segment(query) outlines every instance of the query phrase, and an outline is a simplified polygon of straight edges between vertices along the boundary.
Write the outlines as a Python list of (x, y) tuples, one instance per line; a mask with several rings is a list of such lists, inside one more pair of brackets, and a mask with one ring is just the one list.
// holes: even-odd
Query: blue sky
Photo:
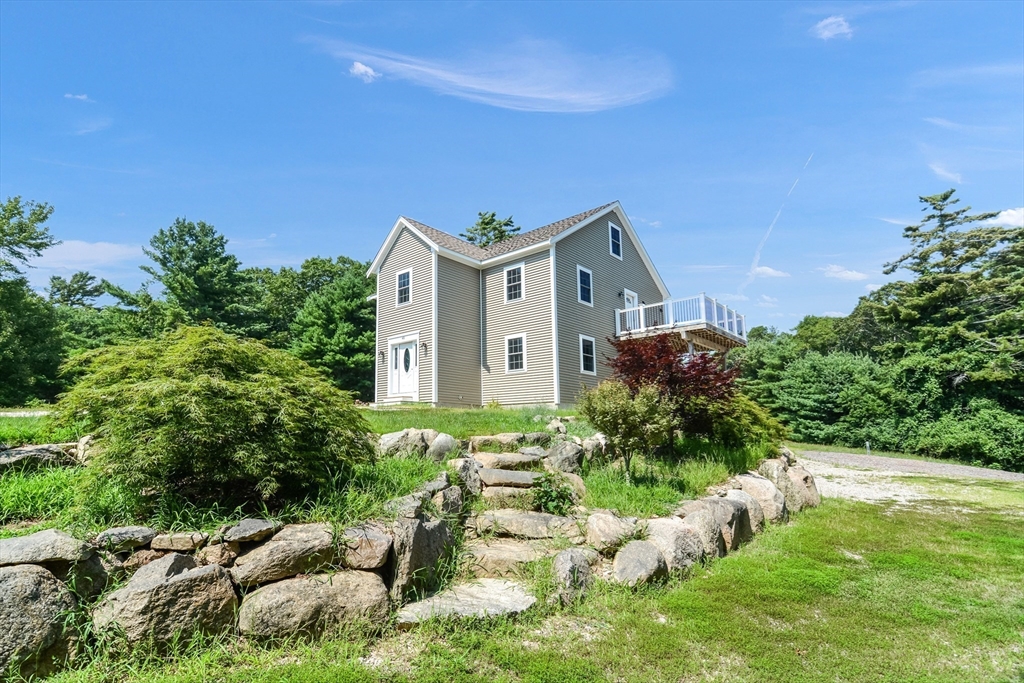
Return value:
[(615, 199), (621, 201), (675, 297), (704, 291), (728, 300), (754, 323), (789, 328), (804, 315), (848, 313), (868, 288), (887, 281), (880, 266), (905, 251), (900, 228), (920, 215), (917, 197), (955, 187), (965, 203), (1019, 225), (1024, 211), (1024, 3), (449, 3), (1, 3), (0, 10), (0, 193), (54, 204), (53, 232), (66, 242), (39, 259), (29, 277), (40, 288), (51, 274), (85, 269), (131, 287), (143, 282), (141, 245), (178, 216), (214, 223), (246, 265), (296, 265), (312, 254), (371, 258), (400, 213), (456, 234), (472, 223), (478, 211), (493, 210), (529, 229)]

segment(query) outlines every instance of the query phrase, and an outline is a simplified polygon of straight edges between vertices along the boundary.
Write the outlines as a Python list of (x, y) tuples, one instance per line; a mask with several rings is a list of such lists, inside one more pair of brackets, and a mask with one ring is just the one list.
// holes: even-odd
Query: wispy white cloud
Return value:
[(436, 92), (502, 108), (536, 112), (593, 112), (640, 103), (661, 95), (672, 86), (672, 76), (668, 61), (660, 55), (636, 52), (613, 55), (598, 55), (575, 52), (552, 41), (526, 40), (504, 46), (491, 47), (454, 59), (438, 59), (424, 58), (318, 37), (306, 39), (338, 60), (353, 60), (376, 73), (432, 89)]
[(835, 311), (825, 311), (823, 314), (824, 317), (845, 317), (846, 314), (841, 312)]
[(884, 285), (880, 284), (870, 284), (870, 283), (865, 285), (865, 290), (870, 293), (875, 291), (879, 289)]
[(87, 94), (78, 94), (66, 93), (64, 96), (65, 99), (80, 101), (84, 102), (93, 103), (95, 100), (90, 99)]
[(101, 118), (99, 119), (95, 119), (79, 124), (75, 131), (75, 135), (85, 135), (101, 131), (109, 128), (112, 124), (112, 119), (108, 118)]
[(354, 61), (349, 70), (350, 74), (362, 80), (366, 83), (370, 83), (379, 78), (382, 75), (370, 67), (358, 61)]
[(659, 220), (648, 220), (644, 218), (637, 216), (630, 216), (630, 219), (635, 222), (639, 222), (650, 226), (654, 228), (661, 228), (663, 223)]
[(753, 268), (751, 272), (754, 277), (770, 277), (775, 278), (786, 277), (790, 277), (790, 274), (767, 266), (758, 266)]
[(840, 37), (850, 39), (853, 34), (853, 30), (843, 15), (834, 15), (821, 20), (810, 29), (811, 33), (816, 37), (823, 40), (829, 40), (833, 38)]
[(966, 133), (994, 133), (1007, 131), (1007, 127), (997, 126), (984, 126), (958, 123), (939, 117), (926, 117), (924, 121), (941, 128)]
[(869, 275), (854, 270), (848, 269), (842, 266), (834, 264), (830, 264), (826, 266), (817, 268), (818, 271), (822, 271), (826, 277), (850, 281), (857, 281), (867, 279)]
[(759, 298), (757, 302), (757, 306), (762, 307), (769, 308), (773, 308), (777, 307), (778, 299), (764, 294), (762, 294)]
[(962, 185), (962, 174), (950, 171), (941, 164), (937, 163), (933, 163), (928, 165), (929, 167), (937, 177)]
[(31, 261), (34, 267), (57, 271), (66, 271), (89, 270), (134, 261), (141, 261), (144, 257), (141, 245), (105, 242), (90, 242), (78, 240), (64, 240), (63, 242), (44, 251), (41, 256)]
[(1024, 227), (1024, 207), (1002, 210), (997, 216), (986, 222), (993, 225), (1019, 227)]
[(696, 264), (694, 265), (684, 265), (679, 267), (678, 269), (684, 272), (712, 272), (733, 270), (737, 270), (741, 268), (740, 266), (726, 265)]
[(716, 294), (713, 298), (720, 302), (732, 303), (748, 301), (750, 299), (746, 295), (740, 294), (725, 293), (723, 294)]
[(888, 218), (884, 217), (879, 217), (877, 219), (890, 224), (902, 226), (906, 226), (914, 224), (915, 222), (911, 220), (901, 219)]
[(991, 64), (929, 69), (918, 72), (914, 78), (914, 84), (923, 87), (941, 86), (961, 84), (972, 84), (987, 80), (1020, 79), (1024, 74), (1024, 62), (1004, 62)]

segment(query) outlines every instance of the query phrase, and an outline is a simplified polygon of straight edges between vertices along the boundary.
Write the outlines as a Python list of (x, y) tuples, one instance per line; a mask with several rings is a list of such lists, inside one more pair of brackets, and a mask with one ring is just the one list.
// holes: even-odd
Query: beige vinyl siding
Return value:
[[(482, 402), (498, 401), (504, 405), (528, 405), (554, 403), (554, 364), (552, 334), (551, 288), (550, 260), (548, 250), (488, 268), (483, 271), (484, 332), (485, 340), (482, 372)], [(506, 303), (504, 291), (504, 268), (518, 262), (525, 262), (524, 284), (526, 296), (521, 300)], [(526, 335), (526, 371), (506, 373), (506, 337), (520, 334)]]
[[(604, 361), (613, 354), (613, 347), (606, 341), (615, 334), (614, 310), (624, 307), (624, 299), (618, 295), (626, 288), (637, 293), (641, 301), (649, 304), (662, 301), (662, 295), (625, 229), (622, 217), (616, 211), (595, 220), (560, 240), (555, 245), (560, 391), (560, 404), (573, 404), (583, 385), (591, 388), (611, 374)], [(580, 334), (595, 338), (597, 376), (580, 373)], [(577, 264), (592, 271), (593, 307), (580, 303), (577, 299)], [(622, 261), (609, 253), (609, 221), (622, 229)]]
[(438, 404), (453, 406), (477, 406), (482, 404), (481, 396), (480, 351), (481, 340), (480, 329), (480, 270), (439, 255), (437, 260), (438, 270), (438, 295), (437, 358)]
[[(427, 351), (425, 355), (418, 349), (419, 376), (418, 381), (419, 402), (431, 402), (433, 397), (432, 377), (433, 373), (432, 361), (434, 344), (433, 329), (433, 255), (429, 245), (408, 229), (404, 227), (381, 264), (377, 281), (378, 292), (377, 303), (377, 347), (376, 402), (388, 402), (388, 338), (418, 333), (420, 343), (427, 343)], [(412, 269), (410, 302), (397, 307), (397, 273)], [(381, 350), (385, 356), (384, 362), (379, 361)]]

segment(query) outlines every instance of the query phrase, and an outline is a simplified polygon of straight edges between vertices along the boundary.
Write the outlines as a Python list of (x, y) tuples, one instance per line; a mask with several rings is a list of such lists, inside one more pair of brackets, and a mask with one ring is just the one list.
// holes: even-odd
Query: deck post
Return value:
[(621, 336), (621, 312), (618, 308), (615, 311), (615, 336), (617, 337)]
[(675, 322), (674, 317), (674, 305), (671, 299), (666, 299), (663, 303), (663, 305), (667, 310), (666, 318), (668, 327), (673, 327)]
[(712, 315), (713, 319), (712, 322), (715, 327), (719, 327), (718, 314), (717, 305), (717, 301), (716, 297), (711, 299), (712, 305)]
[(645, 323), (644, 310), (645, 306), (642, 304), (638, 307), (639, 317), (639, 331), (643, 331), (645, 328)]

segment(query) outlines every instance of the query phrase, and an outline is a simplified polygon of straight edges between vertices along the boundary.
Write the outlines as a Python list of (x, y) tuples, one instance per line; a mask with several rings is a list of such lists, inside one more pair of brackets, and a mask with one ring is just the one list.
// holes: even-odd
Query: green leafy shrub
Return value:
[(739, 448), (747, 444), (766, 443), (777, 444), (787, 437), (787, 429), (776, 420), (763, 408), (742, 393), (736, 393), (728, 403), (716, 405), (713, 414), (711, 440), (729, 448)]
[(994, 401), (977, 399), (963, 409), (943, 416), (938, 420), (921, 427), (913, 451), (936, 457), (951, 458), (988, 465), (995, 465), (1008, 470), (1024, 471), (1024, 418), (1001, 409)]
[(319, 372), (286, 352), (270, 349), (255, 341), (240, 340), (213, 327), (181, 327), (158, 338), (90, 351), (70, 361), (70, 370), (83, 372), (81, 380), (57, 403), (57, 423), (74, 424), (83, 419), (88, 430), (96, 435), (97, 454), (89, 466), (96, 476), (111, 477), (134, 491), (160, 496), (169, 495), (191, 502), (279, 502), (299, 498), (332, 482), (332, 477), (373, 456), (367, 425), (354, 407), (350, 395), (334, 388)]
[(626, 475), (630, 477), (630, 465), (632, 457), (637, 454), (649, 454), (670, 435), (673, 422), (672, 404), (662, 398), (658, 388), (653, 385), (643, 385), (633, 394), (625, 383), (610, 380), (601, 383), (596, 387), (581, 394), (577, 404), (580, 414), (598, 430), (607, 436), (609, 448), (614, 455), (623, 459)]
[(573, 505), (574, 492), (572, 488), (563, 477), (553, 473), (546, 473), (534, 481), (534, 504), (543, 512), (558, 515), (567, 515)]

